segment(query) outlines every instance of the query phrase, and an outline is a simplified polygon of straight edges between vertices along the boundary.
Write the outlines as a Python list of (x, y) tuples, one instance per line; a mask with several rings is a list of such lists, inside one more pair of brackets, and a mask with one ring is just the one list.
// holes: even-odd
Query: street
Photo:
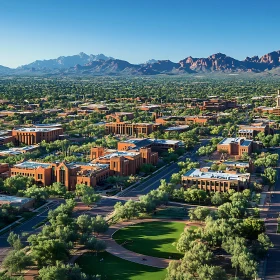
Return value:
[[(179, 172), (179, 168), (177, 162), (175, 162), (168, 165), (163, 168), (150, 178), (146, 181), (141, 183), (136, 187), (132, 189), (123, 192), (120, 196), (116, 197), (104, 197), (92, 208), (85, 210), (85, 209), (76, 211), (74, 214), (76, 217), (82, 214), (87, 214), (91, 216), (101, 215), (106, 216), (114, 210), (114, 206), (116, 202), (121, 201), (126, 201), (130, 199), (137, 200), (139, 196), (144, 195), (155, 189), (159, 187), (161, 179), (165, 179), (168, 183), (173, 173)], [(17, 234), (21, 234), (24, 232), (31, 234), (39, 232), (41, 229), (39, 228), (34, 230), (33, 227), (44, 220), (47, 216), (49, 210), (56, 208), (62, 203), (58, 201), (54, 201), (47, 209), (42, 212), (26, 222), (12, 230), (14, 232)], [(10, 232), (8, 232), (0, 236), (0, 264), (2, 262), (7, 253), (10, 249), (9, 243), (7, 242), (7, 238)], [(201, 145), (206, 145), (209, 141), (209, 139), (202, 140), (200, 145), (193, 149), (192, 153), (188, 153), (181, 158), (180, 161), (184, 161), (188, 157), (194, 160), (195, 156), (195, 153)], [(22, 238), (23, 241), (26, 241), (26, 238)]]
[(275, 191), (272, 192), (271, 201), (268, 207), (266, 223), (266, 231), (271, 240), (274, 245), (274, 247), (268, 251), (269, 256), (267, 259), (266, 267), (265, 280), (276, 279), (280, 279), (280, 236), (277, 232), (277, 218), (280, 211), (280, 181), (277, 179), (280, 178), (280, 169), (278, 166), (277, 171), (277, 177), (275, 187)]

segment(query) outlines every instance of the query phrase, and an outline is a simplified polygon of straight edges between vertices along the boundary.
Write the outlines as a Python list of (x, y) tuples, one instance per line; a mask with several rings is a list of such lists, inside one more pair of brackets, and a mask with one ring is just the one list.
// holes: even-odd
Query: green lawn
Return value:
[(155, 218), (169, 218), (180, 219), (184, 219), (188, 218), (188, 213), (183, 207), (169, 206), (171, 207), (161, 208), (157, 209), (155, 213), (152, 217)]
[(185, 225), (184, 223), (174, 222), (148, 222), (134, 225), (124, 228), (116, 232), (113, 236), (117, 243), (123, 246), (129, 250), (145, 255), (163, 258), (169, 258), (170, 255), (174, 259), (178, 259), (184, 256), (176, 250), (172, 243), (177, 241), (184, 229)]
[[(77, 262), (82, 269), (82, 271), (88, 274), (95, 275), (101, 275), (103, 280), (144, 280), (164, 280), (166, 272), (165, 269), (154, 268), (144, 265), (133, 263), (114, 256), (106, 252), (97, 254), (99, 255), (95, 257), (95, 254), (85, 254), (78, 259)], [(99, 260), (103, 258), (104, 259), (101, 263)]]

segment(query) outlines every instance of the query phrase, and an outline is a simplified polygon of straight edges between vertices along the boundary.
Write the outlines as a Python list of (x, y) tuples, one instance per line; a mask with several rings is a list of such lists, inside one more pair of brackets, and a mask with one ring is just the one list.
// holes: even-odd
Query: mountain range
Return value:
[(280, 73), (280, 51), (274, 51), (260, 57), (256, 56), (251, 57), (247, 57), (243, 60), (238, 60), (221, 53), (214, 54), (206, 58), (194, 58), (190, 56), (177, 62), (173, 62), (169, 60), (157, 60), (153, 59), (141, 64), (132, 64), (124, 60), (117, 59), (100, 54), (96, 55), (88, 55), (84, 53), (71, 56), (61, 56), (56, 59), (42, 60), (37, 60), (29, 64), (21, 66), (15, 69), (8, 68), (0, 65), (0, 75), (57, 75), (64, 76), (85, 75), (89, 76), (98, 75), (151, 75), (166, 74), (171, 75), (193, 73), (249, 73), (260, 73), (265, 72)]

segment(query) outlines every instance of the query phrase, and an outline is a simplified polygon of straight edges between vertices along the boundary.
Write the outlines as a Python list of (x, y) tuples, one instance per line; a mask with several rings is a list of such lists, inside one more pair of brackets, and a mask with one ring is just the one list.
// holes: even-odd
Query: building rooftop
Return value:
[(15, 128), (14, 131), (30, 132), (45, 132), (54, 131), (58, 129), (62, 129), (59, 127), (52, 127), (54, 128), (50, 127), (40, 128), (27, 127), (25, 128)]
[(248, 139), (245, 140), (241, 142), (241, 146), (249, 146), (252, 142), (252, 140), (246, 140)]
[(249, 179), (250, 178), (250, 174), (248, 173), (242, 173), (232, 174), (221, 172), (213, 172), (209, 171), (205, 172), (200, 170), (201, 169), (191, 169), (186, 173), (182, 176), (189, 177), (199, 178), (206, 179), (211, 179), (226, 180), (230, 181), (233, 180), (244, 181)]
[(35, 169), (40, 168), (38, 167), (45, 168), (49, 168), (51, 165), (48, 163), (44, 163), (28, 161), (27, 161), (14, 165), (14, 167), (18, 168)]
[(14, 205), (19, 205), (19, 206), (24, 204), (34, 199), (30, 198), (22, 197), (10, 196), (4, 195), (0, 195), (0, 204), (2, 200), (2, 202), (7, 202)]
[(35, 149), (39, 148), (39, 145), (29, 145), (31, 146), (19, 147), (11, 148), (9, 149), (0, 151), (0, 154), (3, 155), (19, 155), (26, 152), (31, 151)]
[(138, 155), (139, 155), (139, 153), (131, 152), (122, 151), (118, 151), (116, 152), (110, 153), (100, 157), (102, 159), (109, 159), (115, 157), (127, 156), (134, 157)]
[(177, 131), (184, 130), (190, 127), (187, 125), (180, 125), (182, 126), (178, 126), (170, 127), (166, 128), (165, 131)]
[(220, 163), (225, 165), (228, 166), (236, 166), (245, 167), (249, 167), (249, 162), (233, 161), (223, 161), (225, 162)]
[(50, 128), (61, 127), (61, 124), (57, 123), (52, 123), (54, 124), (34, 124), (33, 127), (38, 128)]
[(91, 167), (97, 170), (101, 169), (105, 169), (109, 167), (109, 165), (107, 164), (94, 163), (88, 162), (70, 162), (72, 163), (68, 163), (65, 165), (69, 168), (74, 168), (82, 166), (86, 166)]
[(238, 132), (243, 133), (253, 133), (253, 129), (239, 129)]
[(222, 145), (229, 145), (231, 143), (240, 143), (242, 139), (245, 139), (243, 138), (238, 137), (236, 138), (225, 138), (221, 140), (219, 144)]

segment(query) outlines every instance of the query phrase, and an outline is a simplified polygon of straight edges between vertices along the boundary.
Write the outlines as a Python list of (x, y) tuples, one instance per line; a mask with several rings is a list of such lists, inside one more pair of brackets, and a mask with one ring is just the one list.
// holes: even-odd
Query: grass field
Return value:
[[(165, 269), (154, 268), (144, 265), (133, 263), (114, 256), (106, 252), (97, 254), (99, 255), (95, 257), (95, 254), (85, 254), (78, 259), (77, 262), (82, 269), (82, 271), (88, 274), (95, 275), (101, 275), (101, 280), (144, 280), (164, 280), (166, 272)], [(101, 263), (99, 260), (103, 258), (104, 259)]]
[(116, 232), (113, 236), (117, 243), (134, 252), (150, 256), (158, 257), (163, 258), (169, 258), (169, 256), (174, 259), (178, 259), (184, 256), (176, 250), (172, 243), (177, 241), (184, 229), (185, 225), (184, 223), (176, 222), (148, 222), (134, 225), (124, 228)]
[(161, 208), (157, 209), (156, 213), (151, 217), (155, 218), (169, 218), (180, 219), (184, 219), (188, 218), (188, 213), (183, 207), (169, 206), (171, 207)]

